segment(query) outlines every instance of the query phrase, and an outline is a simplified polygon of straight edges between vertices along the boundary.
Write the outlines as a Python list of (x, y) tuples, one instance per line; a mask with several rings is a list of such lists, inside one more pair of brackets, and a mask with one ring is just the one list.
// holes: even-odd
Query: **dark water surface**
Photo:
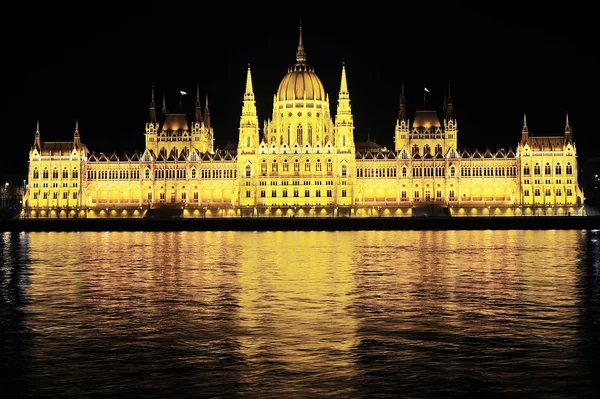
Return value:
[(559, 230), (552, 231), (394, 231), (318, 232), (173, 232), (0, 233), (0, 396), (108, 398), (156, 397), (347, 398), (399, 397), (600, 398), (600, 279), (600, 231)]

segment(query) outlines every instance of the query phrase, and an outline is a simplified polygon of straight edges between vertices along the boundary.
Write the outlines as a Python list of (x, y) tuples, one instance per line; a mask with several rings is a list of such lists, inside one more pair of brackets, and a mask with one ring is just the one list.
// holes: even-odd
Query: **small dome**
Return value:
[(281, 101), (290, 100), (316, 100), (323, 101), (326, 99), (324, 87), (321, 81), (314, 71), (314, 70), (304, 66), (298, 65), (286, 74), (280, 83), (277, 94), (277, 100)]

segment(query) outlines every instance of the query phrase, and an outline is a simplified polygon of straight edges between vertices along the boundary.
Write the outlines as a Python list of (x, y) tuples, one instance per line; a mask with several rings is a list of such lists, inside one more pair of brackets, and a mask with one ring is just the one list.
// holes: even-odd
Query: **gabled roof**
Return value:
[(411, 157), (414, 159), (421, 159), (421, 157), (419, 153), (417, 152)]
[(413, 128), (418, 127), (428, 128), (437, 127), (442, 127), (438, 116), (436, 110), (417, 110), (416, 112), (414, 121), (412, 125)]
[(96, 162), (98, 161), (98, 157), (97, 159), (95, 152), (92, 152), (89, 157), (88, 160), (88, 162)]
[(482, 156), (478, 149), (475, 149), (473, 153), (472, 154), (472, 158), (482, 158)]
[(396, 155), (393, 150), (392, 152), (391, 149), (389, 152), (388, 150), (387, 158), (390, 159), (396, 159)]
[(168, 157), (167, 160), (167, 162), (172, 162), (176, 161), (175, 155), (174, 152), (171, 152)]
[(500, 149), (499, 148), (495, 155), (496, 158), (505, 158), (506, 156), (504, 152)]
[(137, 151), (135, 151), (131, 157), (130, 160), (133, 161), (139, 161), (140, 159), (140, 157)]
[(462, 158), (471, 158), (471, 156), (469, 152), (468, 153), (467, 149), (463, 149), (463, 150), (460, 156)]
[(109, 158), (109, 161), (113, 162), (118, 161), (119, 161), (119, 159), (115, 152), (113, 152)]
[(425, 159), (433, 159), (433, 157), (431, 153), (432, 152), (428, 152), (422, 157)]
[(225, 151), (225, 155), (223, 157), (224, 160), (233, 160), (234, 158), (230, 152), (229, 151)]
[(74, 144), (71, 140), (71, 142), (42, 142), (41, 144), (40, 155), (45, 156), (51, 156), (53, 155), (58, 156), (62, 156), (69, 155), (74, 148)]
[(367, 150), (364, 156), (364, 159), (372, 159), (374, 158), (373, 155), (370, 150)]
[(542, 149), (548, 151), (563, 150), (565, 136), (529, 136), (528, 143), (532, 151), (542, 151)]
[(161, 128), (161, 132), (172, 131), (177, 131), (182, 130), (186, 131), (189, 130), (186, 114), (168, 114)]
[(490, 150), (488, 149), (487, 149), (484, 154), (484, 158), (494, 158), (494, 156)]
[(506, 158), (515, 158), (516, 156), (512, 149), (513, 148), (509, 148), (509, 149), (506, 155)]
[(437, 152), (439, 153), (436, 153), (435, 159), (444, 159), (444, 157), (442, 153), (441, 152)]
[(159, 152), (158, 156), (156, 157), (156, 161), (165, 161), (165, 157), (164, 157), (162, 152)]
[(378, 151), (376, 155), (375, 154), (375, 159), (386, 159), (386, 158), (382, 151)]
[(207, 152), (206, 152), (204, 153), (203, 153), (202, 157), (202, 161), (210, 161), (213, 159), (209, 156), (211, 155)]
[(222, 160), (222, 155), (221, 157), (220, 151), (216, 151), (214, 155), (213, 156), (213, 160)]
[(100, 153), (100, 156), (98, 157), (98, 161), (103, 162), (107, 162), (108, 160), (108, 159), (104, 153)]
[(186, 162), (184, 161), (186, 161), (186, 157), (184, 152), (182, 151), (179, 155), (179, 156), (177, 160), (178, 161)]

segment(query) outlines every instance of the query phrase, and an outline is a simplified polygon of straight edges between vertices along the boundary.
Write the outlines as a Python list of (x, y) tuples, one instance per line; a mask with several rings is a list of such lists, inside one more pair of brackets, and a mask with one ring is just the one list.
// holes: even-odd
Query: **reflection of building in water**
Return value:
[(77, 123), (72, 142), (41, 142), (39, 124), (29, 158), (28, 190), (24, 196), (24, 216), (43, 217), (138, 217), (155, 212), (187, 217), (222, 217), (245, 216), (281, 217), (366, 216), (406, 216), (436, 213), (458, 215), (582, 215), (583, 194), (578, 181), (577, 152), (567, 115), (563, 133), (555, 136), (531, 136), (525, 117), (520, 140), (514, 149), (463, 150), (458, 147), (458, 122), (454, 115), (450, 89), (445, 99), (441, 117), (437, 110), (420, 109), (411, 120), (407, 112), (403, 88), (394, 134), (394, 149), (383, 148), (371, 141), (355, 143), (353, 119), (346, 68), (342, 66), (335, 116), (331, 114), (332, 104), (322, 82), (308, 63), (300, 29), (300, 37), (295, 63), (283, 78), (273, 99), (272, 115), (260, 131), (250, 66), (248, 67), (237, 144), (214, 149), (214, 132), (206, 98), (203, 111), (198, 88), (194, 115), (188, 115), (180, 109), (167, 111), (164, 95), (161, 112), (156, 109), (154, 91), (151, 96), (149, 117), (145, 127), (145, 152), (129, 154), (108, 154), (92, 152), (82, 143)]
[[(248, 364), (257, 365), (267, 376), (269, 372), (284, 372), (289, 375), (289, 387), (276, 386), (276, 390), (295, 390), (300, 386), (318, 386), (327, 390), (349, 385), (353, 377), (354, 363), (352, 350), (357, 344), (356, 330), (359, 322), (354, 315), (353, 303), (355, 292), (354, 274), (357, 265), (353, 258), (353, 235), (342, 233), (314, 232), (301, 233), (291, 232), (268, 232), (259, 234), (247, 233), (238, 236), (240, 251), (238, 279), (239, 291), (238, 306), (239, 328), (245, 333), (240, 335), (240, 352)], [(266, 243), (261, 254), (254, 250), (258, 237)], [(300, 244), (306, 251), (296, 250)], [(255, 374), (255, 366), (247, 378)]]

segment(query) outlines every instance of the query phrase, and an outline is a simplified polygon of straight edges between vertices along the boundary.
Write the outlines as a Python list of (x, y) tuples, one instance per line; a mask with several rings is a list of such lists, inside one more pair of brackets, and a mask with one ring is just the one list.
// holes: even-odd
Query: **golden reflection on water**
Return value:
[[(574, 325), (578, 319), (577, 263), (580, 256), (578, 243), (585, 239), (585, 231), (371, 231), (349, 232), (148, 232), (22, 233), (29, 251), (29, 327), (39, 333), (37, 359), (59, 355), (65, 339), (98, 346), (94, 338), (103, 337), (106, 346), (138, 345), (136, 350), (158, 351), (179, 348), (184, 354), (176, 360), (198, 366), (218, 368), (224, 352), (235, 356), (228, 379), (263, 396), (329, 393), (351, 396), (371, 385), (377, 390), (383, 382), (365, 377), (369, 356), (379, 352), (387, 357), (383, 365), (406, 375), (421, 372), (416, 361), (428, 356), (431, 363), (444, 357), (458, 373), (471, 373), (464, 351), (477, 358), (486, 355), (490, 365), (502, 361), (490, 354), (508, 340), (513, 345), (546, 345), (550, 360), (553, 348), (568, 352), (577, 340)], [(487, 349), (473, 352), (472, 338), (488, 344)]]

